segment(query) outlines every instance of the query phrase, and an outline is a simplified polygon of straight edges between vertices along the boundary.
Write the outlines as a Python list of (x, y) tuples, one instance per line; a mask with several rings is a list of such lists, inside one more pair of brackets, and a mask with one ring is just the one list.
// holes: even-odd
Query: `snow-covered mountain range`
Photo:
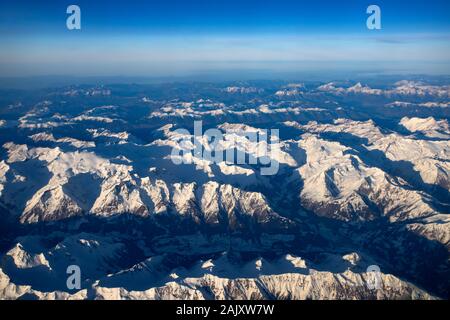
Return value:
[[(0, 167), (0, 216), (1, 220), (0, 299), (374, 299), (431, 299), (448, 298), (450, 293), (450, 177), (449, 84), (420, 81), (395, 81), (377, 89), (364, 84), (314, 83), (247, 83), (197, 86), (178, 88), (179, 84), (152, 86), (73, 87), (30, 94), (31, 98), (16, 97), (0, 108)], [(259, 159), (261, 144), (238, 134), (242, 132), (259, 134), (266, 129), (279, 129), (278, 152), (268, 157), (280, 166), (276, 175), (261, 175), (261, 164), (216, 162), (192, 154), (184, 155), (186, 163), (173, 163), (173, 151), (193, 150), (193, 144), (183, 144), (180, 138), (195, 138), (189, 134), (180, 135), (178, 129), (192, 130), (193, 120), (202, 120), (205, 129), (219, 129), (224, 135), (220, 150), (238, 149), (249, 158)], [(66, 286), (68, 265), (78, 265), (81, 270), (81, 288), (73, 291)], [(380, 268), (378, 288), (371, 288), (368, 267), (376, 265)], [(207, 149), (209, 141), (204, 137), (198, 142)], [(237, 140), (237, 146), (230, 146), (228, 138)]]

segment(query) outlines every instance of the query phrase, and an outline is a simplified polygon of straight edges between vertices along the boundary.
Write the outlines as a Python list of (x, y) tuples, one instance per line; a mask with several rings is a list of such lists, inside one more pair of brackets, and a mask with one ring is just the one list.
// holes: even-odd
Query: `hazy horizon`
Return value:
[(450, 74), (450, 23), (448, 17), (450, 4), (444, 0), (422, 1), (376, 1), (381, 9), (382, 30), (369, 30), (366, 26), (368, 1), (350, 0), (342, 4), (332, 1), (322, 1), (321, 4), (287, 0), (209, 2), (200, 0), (188, 1), (169, 0), (163, 3), (132, 0), (125, 3), (100, 1), (93, 3), (83, 0), (76, 3), (81, 8), (81, 30), (66, 29), (67, 6), (72, 3), (62, 2), (56, 4), (23, 0), (12, 3), (0, 3), (0, 37), (2, 44), (0, 55), (0, 77), (21, 77), (49, 75), (182, 77), (206, 73), (234, 72), (276, 74), (306, 71), (404, 73)]

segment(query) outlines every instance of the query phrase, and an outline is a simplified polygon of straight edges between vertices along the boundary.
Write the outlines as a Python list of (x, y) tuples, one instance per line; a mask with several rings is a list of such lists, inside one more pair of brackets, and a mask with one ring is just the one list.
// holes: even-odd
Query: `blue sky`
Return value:
[[(90, 75), (171, 75), (192, 73), (201, 71), (249, 68), (281, 69), (304, 68), (328, 68), (329, 64), (343, 66), (363, 65), (367, 68), (378, 68), (382, 71), (431, 72), (450, 73), (450, 0), (379, 1), (351, 0), (334, 1), (270, 0), (171, 0), (145, 1), (141, 0), (95, 1), (45, 1), (3, 0), (0, 4), (0, 39), (2, 44), (0, 54), (0, 76), (45, 75), (55, 74)], [(66, 30), (66, 7), (71, 4), (80, 5), (82, 15), (82, 29), (77, 31)], [(378, 4), (382, 11), (382, 30), (367, 30), (366, 25), (366, 8), (371, 4)]]

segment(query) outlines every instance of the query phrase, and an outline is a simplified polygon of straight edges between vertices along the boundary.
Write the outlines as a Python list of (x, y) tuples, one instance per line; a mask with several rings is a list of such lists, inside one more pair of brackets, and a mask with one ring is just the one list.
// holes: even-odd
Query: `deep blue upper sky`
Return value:
[(364, 16), (367, 5), (376, 4), (382, 8), (383, 24), (388, 32), (409, 31), (447, 31), (450, 26), (450, 0), (376, 0), (372, 1), (362, 0), (321, 0), (315, 1), (293, 0), (134, 0), (107, 1), (103, 0), (90, 1), (84, 0), (67, 1), (3, 0), (0, 4), (0, 26), (2, 31), (14, 32), (23, 31), (61, 33), (66, 18), (65, 10), (69, 4), (77, 4), (82, 8), (84, 30), (91, 32), (130, 32), (135, 33), (144, 32), (189, 31), (198, 32), (271, 31), (288, 30), (294, 32), (360, 32), (365, 31)]
[[(156, 64), (161, 68), (166, 63), (172, 66), (183, 61), (209, 62), (240, 61), (361, 61), (449, 61), (450, 0), (412, 0), (408, 1), (390, 0), (333, 0), (306, 1), (300, 0), (170, 0), (145, 1), (141, 0), (95, 1), (80, 0), (62, 1), (2, 0), (0, 4), (0, 39), (4, 45), (0, 55), (0, 74), (48, 74), (68, 72), (114, 74), (134, 73), (138, 70), (153, 70), (149, 65)], [(69, 4), (79, 4), (82, 14), (82, 31), (67, 31), (65, 24), (67, 16), (66, 9)], [(371, 4), (380, 5), (382, 12), (382, 31), (369, 31), (366, 27), (366, 8)]]

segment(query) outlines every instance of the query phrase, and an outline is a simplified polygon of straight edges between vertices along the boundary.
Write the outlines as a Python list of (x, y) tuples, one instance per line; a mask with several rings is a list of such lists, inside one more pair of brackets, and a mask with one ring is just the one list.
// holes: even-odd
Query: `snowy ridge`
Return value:
[(298, 299), (436, 299), (411, 284), (388, 274), (380, 274), (378, 289), (372, 289), (367, 285), (373, 281), (370, 274), (348, 270), (337, 274), (308, 268), (303, 259), (288, 254), (276, 261), (270, 262), (260, 258), (249, 262), (238, 269), (229, 260), (228, 255), (224, 254), (217, 259), (198, 262), (188, 269), (178, 268), (171, 270), (170, 261), (165, 257), (158, 256), (150, 258), (128, 269), (107, 276), (87, 289), (82, 289), (75, 293), (70, 293), (58, 291), (48, 292), (33, 289), (29, 286), (16, 286), (0, 268), (0, 291), (5, 299), (14, 299), (26, 295), (41, 299), (102, 299), (114, 300), (133, 299), (178, 299), (199, 300), (210, 299), (231, 300)]
[[(450, 176), (449, 85), (446, 77), (411, 76), (407, 82), (390, 76), (388, 80), (382, 78), (328, 83), (275, 81), (245, 81), (213, 83), (180, 83), (97, 86), (72, 86), (35, 91), (11, 98), (0, 114), (0, 145), (0, 299), (433, 299), (450, 297)], [(203, 134), (210, 129), (217, 129), (224, 135), (217, 148), (225, 155), (239, 150), (244, 159), (205, 157), (212, 148), (211, 140)], [(81, 272), (81, 289), (72, 290), (66, 286), (68, 265), (79, 265)], [(378, 289), (370, 289), (373, 274), (367, 272), (369, 266), (380, 268)], [(272, 175), (261, 174), (268, 160), (279, 169)], [(201, 119), (203, 132), (198, 136), (194, 128)], [(195, 151), (198, 144), (202, 147), (203, 155)]]
[(426, 118), (411, 118), (405, 117), (401, 119), (400, 124), (408, 130), (413, 133), (419, 132), (430, 138), (446, 139), (450, 139), (450, 135), (448, 134), (450, 130), (448, 122), (445, 119), (441, 120), (437, 120), (432, 117)]

